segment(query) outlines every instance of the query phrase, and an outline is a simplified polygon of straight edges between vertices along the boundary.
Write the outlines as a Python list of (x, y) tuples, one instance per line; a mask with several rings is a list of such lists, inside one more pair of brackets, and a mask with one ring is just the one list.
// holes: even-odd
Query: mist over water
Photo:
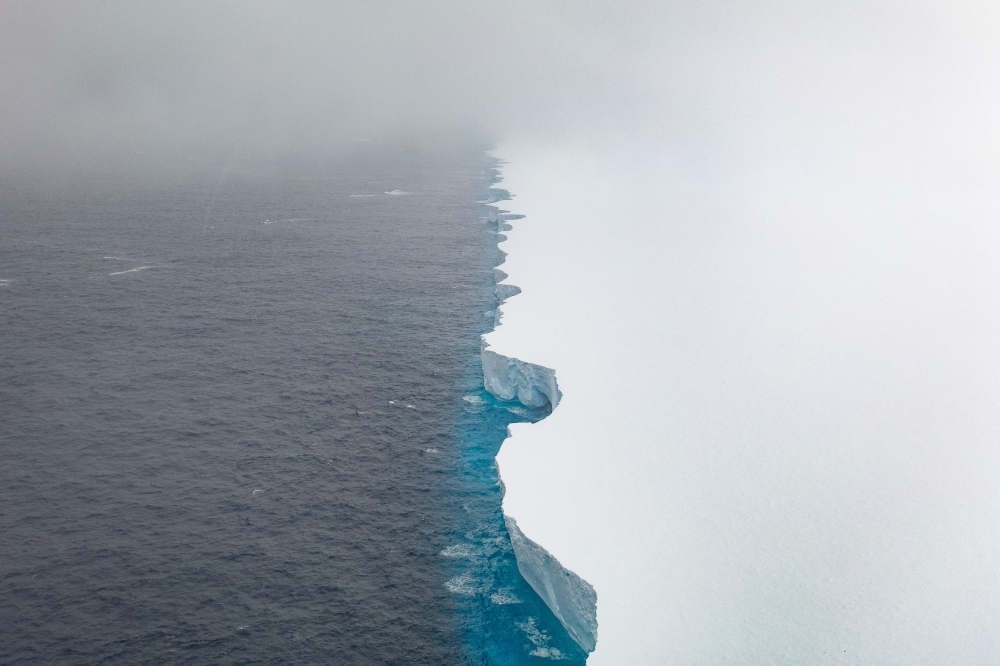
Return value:
[[(406, 147), (363, 144), (341, 159), (322, 162), (146, 164), (138, 177), (94, 173), (59, 187), (7, 180), (0, 191), (0, 327), (6, 352), (0, 364), (0, 489), (0, 584), (3, 663), (294, 663), (519, 664), (552, 658), (582, 664), (582, 653), (518, 573), (500, 511), (501, 490), (493, 460), (511, 422), (538, 420), (543, 412), (499, 404), (483, 391), (478, 336), (492, 327), (495, 296), (496, 235), (476, 217), (476, 202), (490, 181), (481, 149), (424, 151)], [(149, 173), (174, 173), (176, 179), (149, 184)]]
[(405, 136), (434, 142), (489, 138), (514, 127), (550, 127), (584, 113), (610, 89), (628, 85), (632, 77), (605, 62), (586, 29), (595, 19), (573, 6), (444, 2), (416, 4), (381, 0), (365, 4), (294, 2), (152, 2), (139, 5), (113, 0), (86, 4), (7, 2), (0, 6), (0, 79), (6, 94), (0, 99), (2, 163), (6, 169), (84, 168), (99, 161), (144, 152), (177, 156), (212, 154), (216, 157), (324, 153), (350, 140)]

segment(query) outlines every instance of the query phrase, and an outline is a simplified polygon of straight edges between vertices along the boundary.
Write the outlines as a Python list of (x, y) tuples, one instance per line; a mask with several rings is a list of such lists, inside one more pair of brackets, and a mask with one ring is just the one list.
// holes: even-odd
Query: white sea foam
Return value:
[(113, 272), (108, 274), (108, 276), (113, 276), (126, 274), (156, 268), (159, 266), (150, 265), (142, 266), (122, 271)]
[(548, 645), (551, 639), (547, 632), (537, 629), (537, 619), (532, 617), (524, 621), (515, 623), (527, 636), (529, 640), (534, 646), (533, 650), (529, 653), (533, 656), (555, 660), (562, 660), (566, 658), (561, 651)]
[(387, 404), (393, 405), (397, 405), (402, 404), (405, 408), (414, 409), (418, 409), (415, 405), (402, 402), (398, 400), (390, 400)]
[(400, 196), (412, 194), (409, 192), (395, 189), (390, 191), (386, 191), (384, 194), (392, 196)]
[(454, 544), (443, 549), (440, 553), (441, 556), (452, 558), (466, 558), (471, 559), (474, 554), (473, 547), (468, 544)]
[(491, 593), (491, 602), (497, 605), (510, 605), (523, 603), (523, 601), (519, 598), (508, 588), (503, 588)]
[(445, 582), (445, 587), (452, 593), (464, 596), (472, 596), (477, 593), (478, 587), (474, 578), (468, 574), (463, 574)]

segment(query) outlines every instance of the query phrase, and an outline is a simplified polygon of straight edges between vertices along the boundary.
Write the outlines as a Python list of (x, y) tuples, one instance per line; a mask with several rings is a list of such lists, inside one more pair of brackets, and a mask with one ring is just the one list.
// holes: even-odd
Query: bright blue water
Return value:
[(0, 574), (0, 664), (72, 664), (510, 664), (583, 661), (583, 655), (517, 572), (500, 512), (500, 489), (492, 462), (509, 422), (544, 416), (495, 401), (481, 389), (478, 336), (492, 325), (496, 231), (477, 219), (473, 202), (494, 176), (478, 150), (435, 151), (361, 146), (333, 160), (276, 164), (138, 161), (126, 171), (88, 172), (67, 180), (4, 181), (0, 186)]

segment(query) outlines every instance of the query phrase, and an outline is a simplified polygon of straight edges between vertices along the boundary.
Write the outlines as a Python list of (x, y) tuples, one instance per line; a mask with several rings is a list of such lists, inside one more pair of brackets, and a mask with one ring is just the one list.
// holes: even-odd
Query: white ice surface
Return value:
[(1000, 664), (1000, 275), (1000, 207), (980, 165), (945, 176), (892, 172), (906, 163), (889, 142), (877, 146), (886, 162), (873, 173), (854, 173), (857, 145), (833, 147), (793, 164), (772, 153), (708, 179), (667, 147), (637, 143), (521, 140), (502, 144), (503, 183), (516, 197), (501, 207), (528, 216), (511, 222), (504, 272), (524, 291), (504, 304), (503, 324), (486, 338), (496, 352), (554, 369), (564, 397), (551, 416), (535, 425), (515, 424), (497, 459), (506, 490), (504, 508), (526, 535), (595, 587), (598, 597), (598, 644), (588, 664)]
[(516, 196), (501, 207), (528, 216), (507, 232), (505, 273), (524, 291), (507, 302), (502, 326), (487, 338), (494, 351), (555, 370), (563, 399), (550, 417), (537, 424), (514, 426), (497, 459), (507, 492), (503, 505), (525, 534), (596, 588), (599, 638), (590, 665), (868, 664), (889, 665), (1000, 664), (1000, 89), (1000, 12), (995, 3), (780, 2), (656, 4), (662, 19), (620, 53), (633, 59), (603, 121), (567, 117), (563, 130), (513, 136), (496, 152), (508, 161), (501, 185)]

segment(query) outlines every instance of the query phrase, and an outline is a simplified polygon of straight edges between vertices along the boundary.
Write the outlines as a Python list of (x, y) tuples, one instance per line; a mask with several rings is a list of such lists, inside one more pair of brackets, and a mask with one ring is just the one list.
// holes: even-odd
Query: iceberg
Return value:
[(485, 388), (493, 396), (504, 401), (517, 401), (529, 408), (542, 408), (549, 405), (554, 409), (562, 398), (555, 377), (554, 370), (505, 356), (487, 349), (485, 342), (481, 353)]
[[(597, 640), (596, 593), (592, 585), (575, 573), (567, 569), (543, 547), (523, 534), (514, 518), (505, 513), (504, 517), (519, 571), (524, 579), (540, 597), (567, 631), (568, 635), (587, 653), (594, 652)], [(482, 342), (481, 357), (485, 390), (498, 399), (507, 402), (516, 401), (529, 408), (557, 408), (562, 396), (553, 369), (491, 351), (485, 338)], [(526, 216), (505, 211), (489, 204), (512, 198), (508, 190), (490, 187), (484, 200), (480, 201), (480, 218), (485, 222), (496, 224), (498, 242), (507, 238), (499, 232), (512, 230), (509, 220), (521, 219)], [(507, 273), (495, 267), (496, 291), (500, 306), (522, 291), (519, 287), (506, 283)], [(499, 306), (495, 310), (494, 329), (500, 325), (502, 312)], [(507, 254), (498, 248), (498, 266), (506, 261)]]

